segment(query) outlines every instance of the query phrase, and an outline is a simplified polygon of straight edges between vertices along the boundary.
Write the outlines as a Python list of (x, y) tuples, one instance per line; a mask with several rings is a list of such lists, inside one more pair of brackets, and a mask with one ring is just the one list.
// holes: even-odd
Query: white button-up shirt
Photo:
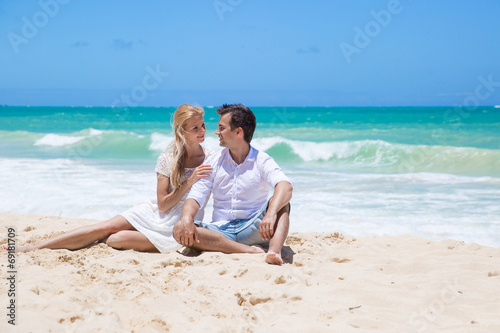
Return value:
[(281, 181), (291, 182), (278, 165), (267, 153), (261, 152), (251, 146), (249, 153), (244, 161), (238, 165), (233, 159), (227, 147), (220, 152), (207, 158), (203, 163), (211, 165), (213, 170), (209, 177), (198, 180), (191, 189), (187, 197), (197, 201), (200, 207), (204, 207), (206, 201), (212, 191), (214, 200), (212, 223), (223, 224), (236, 219), (249, 219), (266, 203), (270, 187), (273, 188)]

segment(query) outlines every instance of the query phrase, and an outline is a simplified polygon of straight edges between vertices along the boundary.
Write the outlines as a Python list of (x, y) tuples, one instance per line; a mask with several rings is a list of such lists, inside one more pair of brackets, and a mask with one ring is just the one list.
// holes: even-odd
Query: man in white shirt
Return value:
[[(183, 208), (182, 218), (174, 227), (174, 237), (181, 244), (201, 250), (216, 251), (227, 253), (263, 253), (262, 248), (249, 246), (269, 241), (269, 249), (266, 256), (267, 263), (282, 265), (281, 250), (288, 233), (289, 223), (290, 201), (293, 189), (290, 181), (276, 163), (267, 153), (256, 150), (250, 144), (256, 125), (256, 120), (252, 110), (240, 104), (232, 105), (225, 104), (217, 109), (220, 119), (215, 134), (220, 138), (220, 145), (226, 148), (203, 163), (212, 165), (212, 173), (197, 181), (192, 187)], [(201, 206), (202, 208), (212, 191), (214, 200), (214, 208), (211, 224), (192, 220)], [(267, 202), (269, 187), (274, 188), (273, 197)]]

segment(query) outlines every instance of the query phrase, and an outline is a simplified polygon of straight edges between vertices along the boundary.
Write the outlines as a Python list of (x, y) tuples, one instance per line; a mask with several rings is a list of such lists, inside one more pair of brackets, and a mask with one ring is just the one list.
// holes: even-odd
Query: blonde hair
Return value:
[(175, 135), (175, 139), (167, 148), (167, 152), (172, 154), (172, 158), (170, 166), (171, 174), (170, 181), (174, 188), (179, 188), (182, 184), (183, 178), (185, 174), (185, 163), (187, 155), (186, 147), (186, 140), (183, 134), (186, 132), (187, 120), (196, 116), (204, 116), (204, 108), (194, 106), (189, 104), (183, 104), (177, 108), (174, 114), (172, 127)]

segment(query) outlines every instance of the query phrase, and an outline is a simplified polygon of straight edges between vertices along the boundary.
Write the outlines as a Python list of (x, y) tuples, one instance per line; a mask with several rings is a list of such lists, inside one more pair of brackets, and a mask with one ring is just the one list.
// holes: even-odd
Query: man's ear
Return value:
[(238, 127), (236, 131), (236, 133), (239, 137), (240, 133), (243, 137), (244, 132), (242, 128), (240, 127)]

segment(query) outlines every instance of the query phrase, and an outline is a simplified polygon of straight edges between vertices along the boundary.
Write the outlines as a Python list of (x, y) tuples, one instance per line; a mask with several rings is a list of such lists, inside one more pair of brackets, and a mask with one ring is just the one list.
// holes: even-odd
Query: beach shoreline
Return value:
[[(449, 238), (500, 248), (500, 135), (500, 113), (490, 106), (467, 111), (471, 115), (461, 123), (443, 121), (446, 113), (461, 114), (461, 108), (433, 107), (251, 107), (259, 122), (252, 140), (252, 146), (272, 157), (293, 183), (291, 232), (335, 231), (358, 236), (385, 235), (394, 236), (408, 234), (437, 241)], [(0, 192), (0, 212), (10, 212), (106, 220), (156, 195), (156, 175), (154, 168), (158, 157), (174, 138), (170, 122), (176, 107), (147, 108), (77, 107), (4, 107), (0, 115), (0, 171), (3, 176), (3, 186), (15, 190)], [(214, 107), (206, 107), (205, 114), (207, 132), (203, 146), (207, 149), (217, 151), (221, 149), (215, 133), (219, 117)], [(212, 209), (210, 200), (204, 213), (208, 219)], [(125, 113), (126, 117), (116, 116)]]
[[(346, 332), (356, 331), (405, 332), (500, 332), (498, 288), (500, 281), (500, 249), (452, 240), (437, 242), (410, 236), (388, 236), (356, 237), (333, 233), (291, 233), (286, 241), (287, 263), (280, 267), (265, 264), (262, 255), (227, 255), (215, 252), (192, 256), (179, 253), (157, 254), (115, 250), (103, 244), (76, 251), (60, 250), (39, 250), (15, 255), (16, 326), (9, 324), (7, 315), (0, 323), (0, 331), (59, 331), (82, 331), (131, 332), (154, 331), (260, 332), (272, 330), (279, 332), (331, 331)], [(31, 243), (94, 221), (50, 216), (0, 213), (1, 241), (7, 242), (9, 226), (15, 232), (16, 245)], [(8, 284), (3, 284), (0, 293), (4, 313), (10, 301)], [(3, 277), (8, 275), (7, 250), (0, 257)]]

